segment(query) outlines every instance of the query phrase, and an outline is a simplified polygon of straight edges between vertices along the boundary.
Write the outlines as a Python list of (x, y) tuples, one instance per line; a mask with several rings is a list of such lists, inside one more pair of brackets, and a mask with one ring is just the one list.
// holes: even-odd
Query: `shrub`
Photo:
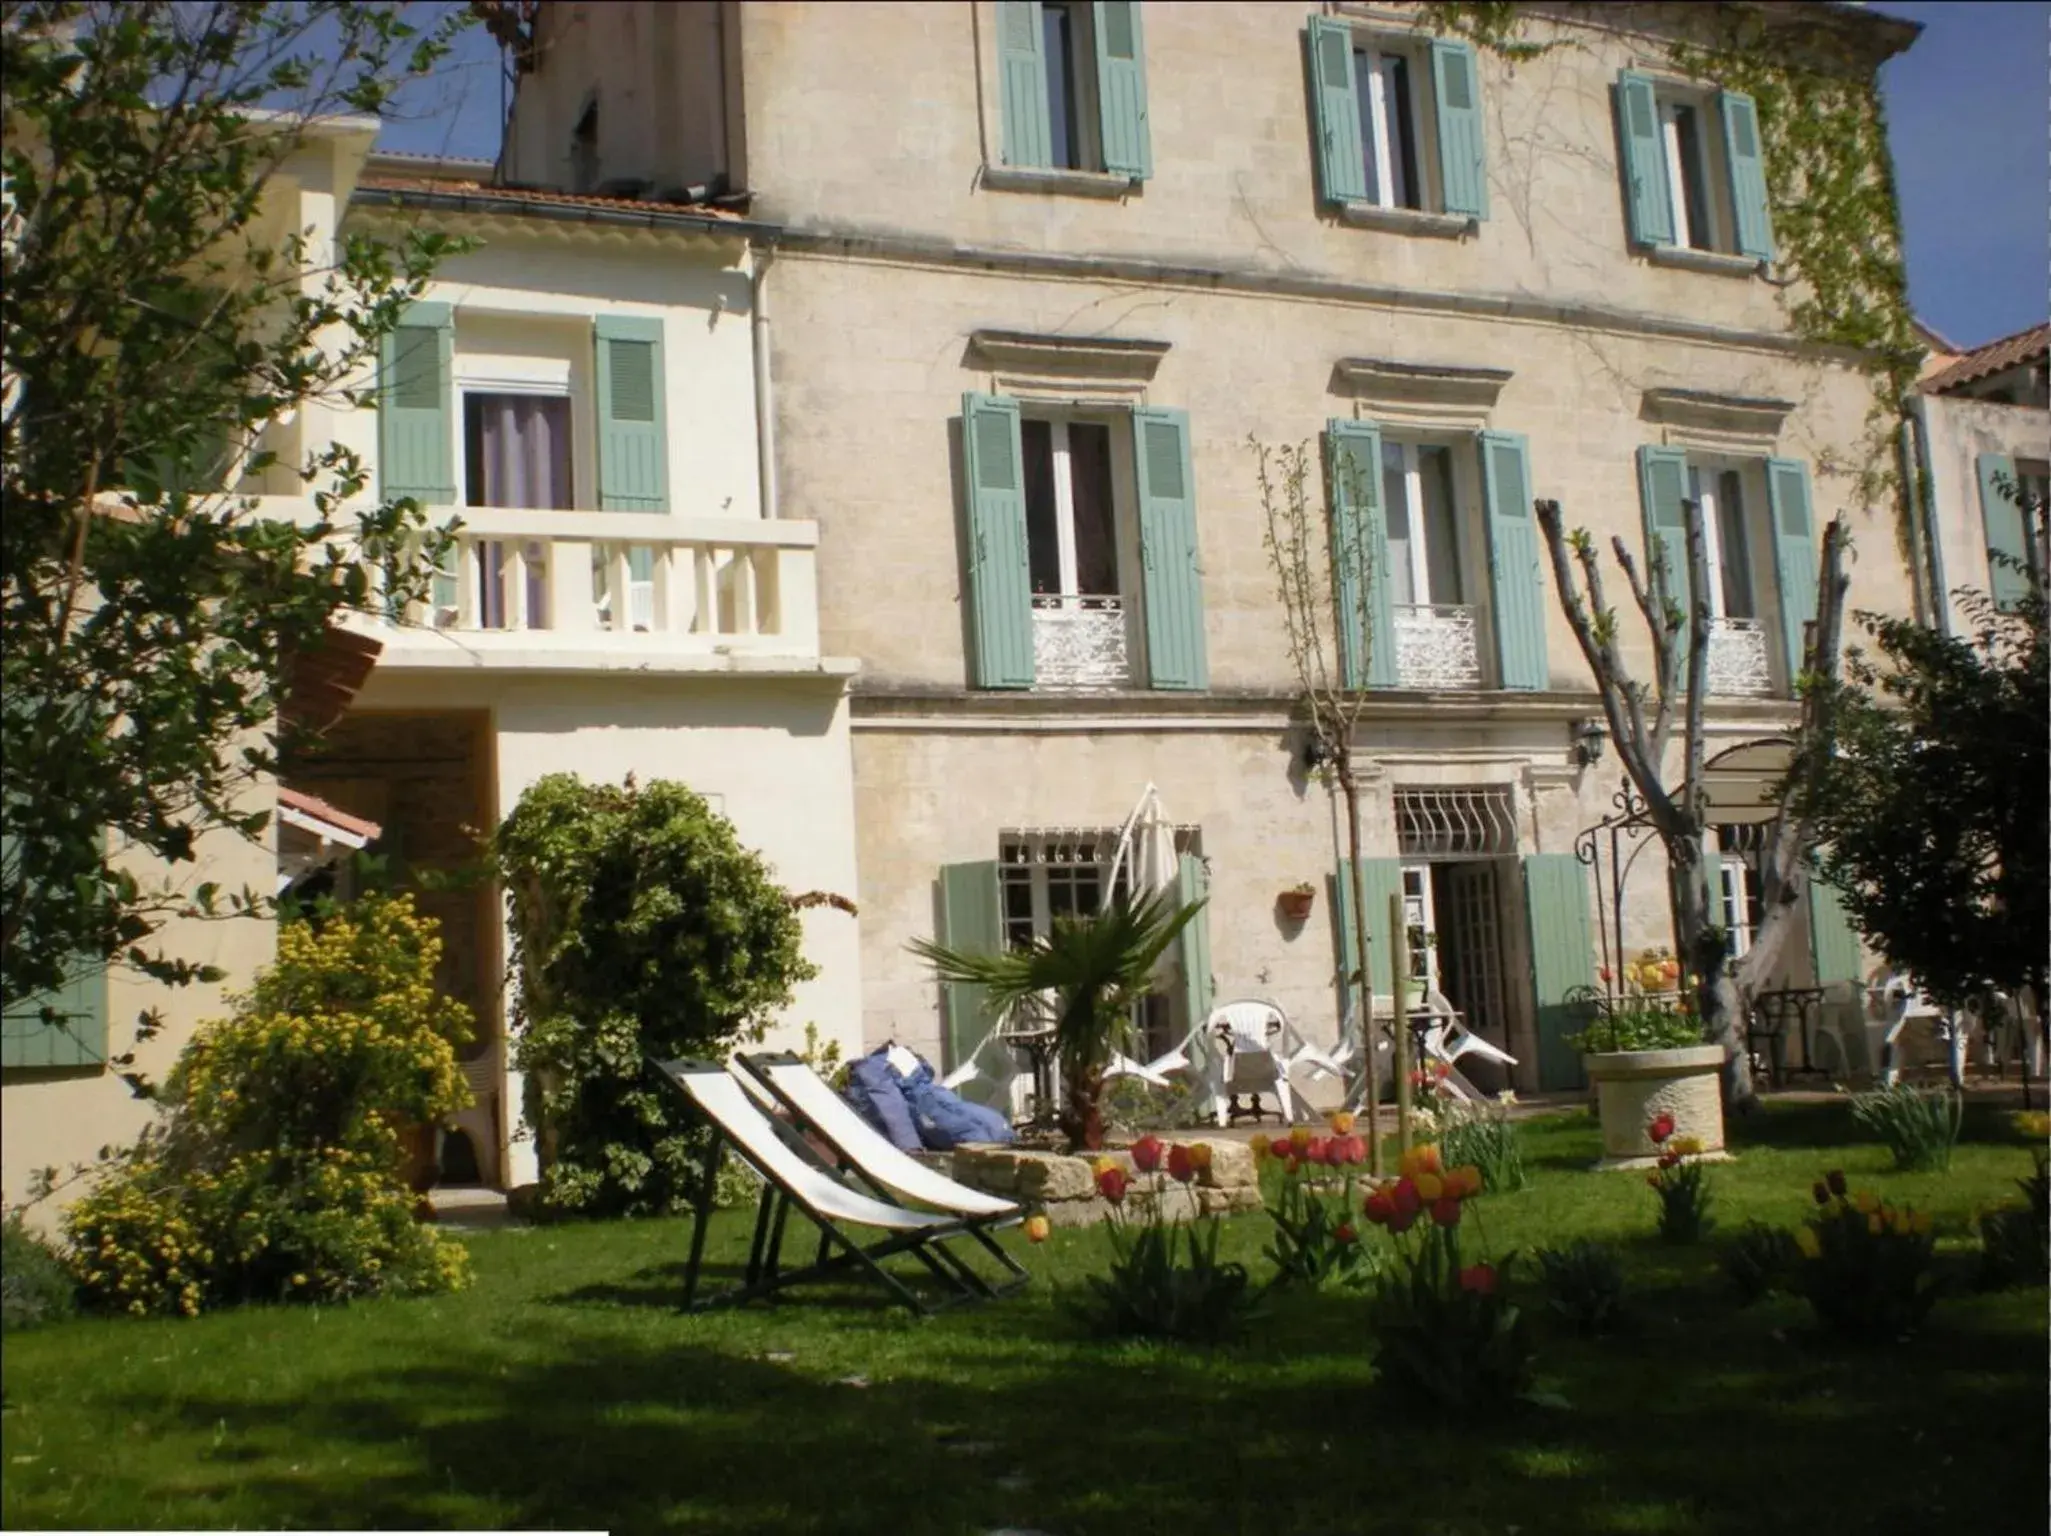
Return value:
[(1437, 1141), (1443, 1158), (1451, 1166), (1472, 1165), (1480, 1170), (1485, 1191), (1496, 1194), (1515, 1192), (1525, 1187), (1527, 1180), (1516, 1126), (1509, 1118), (1509, 1099), (1501, 1098), (1487, 1105), (1457, 1099), (1450, 1100), (1440, 1112), (1441, 1125)]
[(1793, 1235), (1785, 1229), (1749, 1220), (1722, 1252), (1722, 1269), (1740, 1308), (1751, 1306), (1777, 1290), (1785, 1289), (1803, 1254)]
[(1481, 1190), (1480, 1172), (1468, 1166), (1445, 1171), (1436, 1145), (1422, 1145), (1405, 1154), (1398, 1179), (1365, 1201), (1367, 1219), (1389, 1231), (1396, 1242), (1396, 1262), (1380, 1276), (1369, 1309), (1376, 1340), (1375, 1367), (1380, 1382), (1406, 1396), (1454, 1412), (1479, 1410), (1531, 1396), (1534, 1358), (1525, 1319), (1503, 1291), (1512, 1261), (1463, 1263), (1459, 1231), (1466, 1202)]
[(1197, 1088), (1185, 1082), (1175, 1081), (1171, 1087), (1162, 1089), (1133, 1076), (1121, 1076), (1105, 1089), (1102, 1100), (1104, 1118), (1109, 1128), (1130, 1135), (1171, 1131), (1193, 1123), (1196, 1118)]
[(1572, 1050), (1591, 1053), (1672, 1049), (1704, 1043), (1701, 1025), (1694, 1015), (1680, 1008), (1639, 1002), (1620, 1004), (1598, 1017), (1587, 1029), (1565, 1036), (1564, 1043)]
[[(1105, 1337), (1165, 1339), (1206, 1344), (1222, 1342), (1239, 1334), (1258, 1310), (1245, 1266), (1217, 1259), (1220, 1228), (1215, 1215), (1195, 1221), (1167, 1220), (1163, 1208), (1167, 1177), (1187, 1185), (1208, 1165), (1209, 1147), (1174, 1147), (1165, 1174), (1159, 1170), (1160, 1143), (1145, 1137), (1132, 1149), (1135, 1166), (1152, 1177), (1149, 1186), (1139, 1186), (1110, 1158), (1099, 1158), (1095, 1169), (1099, 1193), (1114, 1209), (1106, 1228), (1113, 1255), (1107, 1274), (1087, 1276), (1084, 1291), (1068, 1299), (1069, 1306), (1091, 1331)], [(1136, 1222), (1128, 1216), (1128, 1199), (1143, 1212)]]
[(94, 1306), (136, 1314), (185, 1313), (252, 1299), (337, 1300), (369, 1294), (450, 1289), (464, 1282), (467, 1252), (413, 1220), (413, 1198), (403, 1182), (399, 1124), (439, 1122), (468, 1101), (452, 1045), (470, 1028), (466, 1009), (436, 993), (431, 980), (441, 947), (433, 923), (401, 898), (368, 898), (320, 925), (297, 921), (280, 926), (277, 958), (230, 1018), (202, 1026), (173, 1069), (161, 1095), (161, 1121), (115, 1160), (109, 1176), (65, 1213), (64, 1225), (82, 1294)]
[(1648, 1137), (1662, 1148), (1655, 1171), (1646, 1178), (1658, 1197), (1660, 1210), (1657, 1232), (1664, 1241), (1678, 1245), (1696, 1242), (1715, 1225), (1708, 1213), (1713, 1199), (1706, 1165), (1698, 1160), (1703, 1149), (1698, 1138), (1674, 1136), (1674, 1117), (1663, 1113), (1654, 1117), (1647, 1130)]
[(817, 973), (802, 957), (800, 919), (761, 857), (741, 846), (730, 823), (680, 783), (602, 786), (557, 773), (533, 784), (495, 835), (493, 862), (508, 895), (519, 993), (512, 1020), (515, 1064), (527, 1075), (527, 1119), (540, 1129), (544, 1204), (560, 1213), (613, 1214), (681, 1209), (694, 1191), (703, 1138), (691, 1136), (683, 1102), (648, 1079), (644, 1057), (722, 1056), (736, 1045), (756, 1040), (799, 983)]
[(1962, 1097), (1946, 1088), (1920, 1089), (1905, 1083), (1851, 1096), (1853, 1119), (1880, 1138), (1891, 1150), (1896, 1167), (1903, 1170), (1948, 1170), (1952, 1148), (1957, 1139), (1962, 1119)]
[(1907, 1207), (1895, 1208), (1867, 1192), (1849, 1192), (1842, 1172), (1832, 1171), (1813, 1190), (1819, 1209), (1794, 1236), (1801, 1256), (1791, 1278), (1791, 1289), (1807, 1299), (1827, 1332), (1866, 1342), (1899, 1338), (1915, 1330), (1940, 1295), (1933, 1269), (1934, 1246), (1929, 1215)]
[(2031, 1176), (2015, 1181), (2024, 1196), (2024, 1205), (1984, 1213), (1978, 1221), (1982, 1242), (1981, 1264), (1978, 1279), (1979, 1287), (1990, 1290), (2025, 1284), (2042, 1284), (2051, 1273), (2051, 1155), (2040, 1147), (2033, 1152), (2035, 1168)]
[(1312, 1136), (1305, 1127), (1272, 1143), (1259, 1136), (1252, 1142), (1263, 1185), (1264, 1205), (1276, 1231), (1263, 1253), (1275, 1266), (1274, 1285), (1301, 1285), (1314, 1291), (1330, 1280), (1359, 1285), (1371, 1278), (1376, 1268), (1374, 1251), (1364, 1246), (1354, 1216), (1356, 1171), (1367, 1159), (1366, 1141), (1354, 1133), (1354, 1116), (1341, 1110), (1330, 1117), (1331, 1136)]
[(1540, 1249), (1536, 1255), (1547, 1307), (1585, 1336), (1611, 1332), (1621, 1320), (1624, 1283), (1622, 1267), (1613, 1249), (1584, 1237), (1563, 1249)]
[(77, 1286), (62, 1257), (45, 1241), (27, 1228), (21, 1211), (10, 1211), (0, 1223), (0, 1331), (10, 1332), (35, 1327), (69, 1316), (77, 1310)]

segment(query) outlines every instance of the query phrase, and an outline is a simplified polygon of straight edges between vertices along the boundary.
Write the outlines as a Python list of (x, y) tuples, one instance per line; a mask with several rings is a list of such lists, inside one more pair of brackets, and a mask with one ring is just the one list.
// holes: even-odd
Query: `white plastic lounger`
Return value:
[[(985, 1281), (939, 1243), (968, 1230), (961, 1217), (908, 1209), (861, 1193), (812, 1159), (794, 1134), (762, 1114), (738, 1080), (716, 1062), (680, 1060), (649, 1063), (662, 1079), (680, 1093), (714, 1132), (699, 1197), (685, 1284), (686, 1310), (748, 1300), (852, 1266), (866, 1273), (911, 1309), (925, 1313), (933, 1308), (880, 1266), (880, 1259), (909, 1252), (955, 1292), (954, 1301), (995, 1294)], [(697, 1288), (720, 1153), (728, 1143), (765, 1181), (745, 1278), (741, 1286), (700, 1301)], [(819, 1253), (812, 1264), (791, 1271), (781, 1268), (782, 1241), (788, 1213), (794, 1206), (820, 1229)], [(864, 1247), (841, 1230), (843, 1224), (886, 1233), (881, 1240)]]

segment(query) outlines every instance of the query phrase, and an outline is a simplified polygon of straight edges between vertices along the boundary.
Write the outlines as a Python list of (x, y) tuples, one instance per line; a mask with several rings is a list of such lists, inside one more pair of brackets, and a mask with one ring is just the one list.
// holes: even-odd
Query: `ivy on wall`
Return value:
[[(1775, 282), (1795, 336), (1813, 343), (1853, 350), (1870, 382), (1871, 400), (1853, 463), (1821, 461), (1818, 467), (1851, 475), (1858, 499), (1868, 506), (1894, 504), (1897, 545), (1906, 559), (1911, 545), (1909, 504), (1894, 452), (1903, 399), (1913, 390), (1924, 356), (1908, 301), (1898, 203), (1874, 65), (1857, 57), (1835, 26), (1814, 24), (1792, 37), (1786, 24), (1746, 7), (1719, 4), (1687, 7), (1699, 40), (1667, 42), (1667, 63), (1675, 73), (1750, 95), (1757, 105), (1776, 248)], [(1439, 33), (1458, 36), (1513, 63), (1529, 61), (1562, 44), (1532, 42), (1524, 35), (1532, 7), (1501, 0), (1484, 3), (1433, 3), (1419, 6), (1420, 24)]]

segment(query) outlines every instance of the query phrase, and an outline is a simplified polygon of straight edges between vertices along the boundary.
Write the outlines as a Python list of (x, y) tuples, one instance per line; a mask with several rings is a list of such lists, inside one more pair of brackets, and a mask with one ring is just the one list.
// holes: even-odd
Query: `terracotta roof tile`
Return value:
[(1968, 352), (1954, 362), (1920, 382), (1923, 393), (1939, 394), (2045, 355), (2051, 351), (2051, 322), (2036, 325)]
[(471, 201), (504, 203), (510, 208), (525, 206), (583, 207), (647, 213), (656, 212), (702, 218), (714, 222), (749, 223), (745, 216), (728, 209), (705, 205), (565, 192), (553, 190), (489, 185), (481, 182), (371, 173), (360, 178), (356, 186), (361, 190), (461, 197)]
[(276, 793), (280, 804), (296, 810), (308, 817), (350, 834), (374, 841), (382, 832), (378, 823), (353, 816), (319, 797), (279, 784)]

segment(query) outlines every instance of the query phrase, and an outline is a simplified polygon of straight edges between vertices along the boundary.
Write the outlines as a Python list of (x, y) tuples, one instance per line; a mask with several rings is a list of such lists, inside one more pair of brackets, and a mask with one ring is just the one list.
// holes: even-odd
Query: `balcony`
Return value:
[(1035, 594), (1032, 598), (1035, 684), (1040, 689), (1083, 692), (1127, 687), (1131, 679), (1126, 616), (1122, 598), (1116, 595), (1086, 595)]
[(1407, 689), (1450, 690), (1479, 688), (1482, 681), (1475, 608), (1468, 605), (1437, 604), (1433, 605), (1397, 605), (1393, 609), (1397, 686)]
[(817, 524), (797, 521), (682, 517), (621, 513), (434, 508), (428, 515), (437, 524), (455, 515), (463, 522), (430, 602), (417, 603), (381, 622), (363, 621), (386, 645), (382, 664), (560, 669), (783, 670), (794, 660), (806, 671), (819, 669), (816, 588)]
[(1768, 638), (1759, 620), (1752, 619), (1717, 618), (1712, 620), (1707, 654), (1706, 687), (1710, 696), (1767, 697), (1773, 694)]

